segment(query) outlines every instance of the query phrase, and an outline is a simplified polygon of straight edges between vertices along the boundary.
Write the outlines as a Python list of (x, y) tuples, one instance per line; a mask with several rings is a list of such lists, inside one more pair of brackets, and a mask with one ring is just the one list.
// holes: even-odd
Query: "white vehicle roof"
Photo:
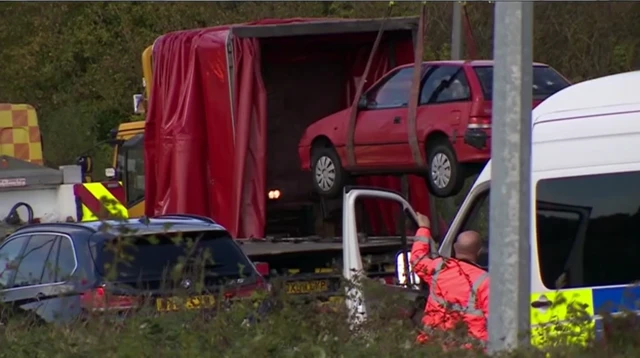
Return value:
[(635, 104), (640, 104), (640, 96), (633, 88), (640, 83), (640, 71), (635, 71), (631, 72), (623, 73), (603, 77), (578, 83), (568, 87), (549, 97), (533, 110), (532, 116), (534, 125), (540, 122), (540, 117), (553, 113), (577, 110), (596, 110), (605, 107), (617, 106)]
[[(532, 120), (534, 127), (539, 124), (560, 118), (570, 121), (570, 117), (585, 116), (606, 113), (617, 112), (623, 110), (640, 110), (640, 96), (634, 88), (640, 83), (640, 71), (632, 71), (589, 80), (572, 85), (560, 91), (546, 99), (532, 111)], [(486, 165), (474, 184), (475, 186), (490, 179), (491, 159)], [(532, 142), (539, 142), (546, 139), (538, 137), (534, 130)], [(621, 129), (614, 126), (608, 126), (612, 133), (618, 133)], [(566, 135), (566, 133), (555, 133), (556, 137)], [(604, 131), (601, 135), (608, 135)], [(577, 133), (580, 128), (576, 128)]]

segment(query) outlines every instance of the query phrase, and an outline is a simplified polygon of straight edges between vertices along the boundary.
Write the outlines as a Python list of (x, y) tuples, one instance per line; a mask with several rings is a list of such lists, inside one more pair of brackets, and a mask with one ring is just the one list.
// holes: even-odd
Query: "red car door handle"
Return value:
[(399, 124), (401, 121), (401, 117), (398, 116), (394, 118), (393, 121), (394, 124)]

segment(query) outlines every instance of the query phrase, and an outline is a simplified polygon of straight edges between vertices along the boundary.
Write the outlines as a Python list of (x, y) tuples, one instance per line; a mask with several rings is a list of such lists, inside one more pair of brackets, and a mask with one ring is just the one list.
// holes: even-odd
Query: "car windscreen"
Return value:
[[(567, 87), (571, 84), (566, 80), (557, 72), (553, 68), (546, 66), (533, 66), (533, 100), (542, 100)], [(493, 92), (493, 66), (475, 66), (474, 70), (481, 84), (485, 100), (492, 100)]]
[(209, 231), (205, 232), (184, 233), (167, 235), (163, 234), (116, 238), (104, 242), (95, 249), (97, 258), (96, 265), (101, 274), (105, 276), (110, 280), (120, 281), (168, 279), (171, 274), (177, 270), (202, 271), (208, 276), (229, 277), (246, 277), (252, 274), (251, 263), (230, 236), (226, 232)]

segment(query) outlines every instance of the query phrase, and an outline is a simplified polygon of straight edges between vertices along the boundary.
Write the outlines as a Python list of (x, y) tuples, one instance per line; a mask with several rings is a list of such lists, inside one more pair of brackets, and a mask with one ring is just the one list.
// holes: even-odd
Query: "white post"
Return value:
[(489, 331), (489, 351), (494, 352), (514, 349), (524, 342), (522, 334), (530, 329), (529, 303), (530, 299), (530, 199), (532, 108), (532, 52), (533, 2), (496, 2), (495, 9), (494, 60), (492, 127), (492, 152), (490, 208), (490, 302), (488, 327)]

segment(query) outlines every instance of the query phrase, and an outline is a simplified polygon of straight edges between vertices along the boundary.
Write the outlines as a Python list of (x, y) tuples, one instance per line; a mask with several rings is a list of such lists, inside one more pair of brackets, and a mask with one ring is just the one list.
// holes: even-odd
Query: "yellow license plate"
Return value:
[(316, 293), (325, 292), (329, 290), (329, 284), (328, 280), (315, 280), (313, 281), (308, 281), (290, 282), (286, 283), (287, 294), (299, 294)]
[(210, 308), (215, 307), (215, 296), (211, 295), (198, 295), (200, 296), (185, 297), (181, 297), (159, 298), (156, 299), (156, 307), (157, 311), (173, 311), (188, 310)]

